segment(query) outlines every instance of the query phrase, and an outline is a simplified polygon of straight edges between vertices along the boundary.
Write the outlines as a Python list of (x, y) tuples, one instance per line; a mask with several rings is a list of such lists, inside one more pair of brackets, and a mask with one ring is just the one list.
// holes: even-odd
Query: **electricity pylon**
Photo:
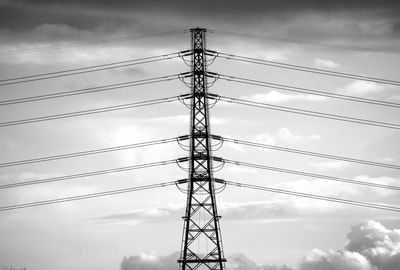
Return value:
[(207, 86), (205, 44), (206, 40), (205, 36), (206, 30), (199, 28), (191, 29), (192, 47), (192, 67), (191, 96), (191, 125), (190, 148), (188, 190), (186, 212), (184, 218), (184, 226), (181, 253), (180, 259), (178, 260), (181, 270), (192, 270), (196, 269), (201, 270), (212, 269), (225, 270), (225, 260), (223, 252), (219, 222), (220, 217), (217, 213), (214, 180), (212, 173), (212, 167), (211, 145), (209, 121), (209, 107), (207, 95)]

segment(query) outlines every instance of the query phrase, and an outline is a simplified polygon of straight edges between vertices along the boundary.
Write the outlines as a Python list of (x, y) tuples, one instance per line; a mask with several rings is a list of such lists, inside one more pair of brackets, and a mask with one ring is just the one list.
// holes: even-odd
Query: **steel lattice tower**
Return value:
[(181, 253), (180, 259), (178, 260), (181, 270), (189, 270), (196, 269), (201, 270), (212, 269), (225, 270), (225, 261), (223, 253), (219, 221), (220, 217), (217, 213), (214, 182), (212, 171), (211, 141), (210, 137), (209, 120), (209, 111), (207, 93), (205, 42), (206, 29), (196, 28), (191, 30), (192, 49), (191, 116), (190, 157), (188, 189), (186, 212), (184, 218), (184, 226)]

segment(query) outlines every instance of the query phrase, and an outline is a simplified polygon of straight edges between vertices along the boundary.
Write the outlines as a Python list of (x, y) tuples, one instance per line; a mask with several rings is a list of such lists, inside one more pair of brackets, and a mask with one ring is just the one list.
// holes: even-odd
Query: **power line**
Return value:
[(4, 206), (0, 207), (0, 211), (6, 211), (33, 207), (45, 205), (74, 201), (87, 199), (107, 196), (120, 194), (125, 193), (138, 191), (156, 188), (161, 187), (165, 187), (175, 185), (180, 181), (173, 181), (171, 182), (167, 182), (155, 184), (140, 186), (126, 188), (94, 193), (86, 194), (82, 195), (65, 197), (61, 198), (33, 202), (21, 204), (17, 204)]
[(321, 91), (298, 87), (279, 84), (268, 82), (250, 79), (221, 74), (209, 72), (209, 77), (220, 79), (231, 82), (236, 82), (244, 84), (270, 88), (293, 92), (310, 94), (320, 96), (339, 99), (358, 102), (363, 103), (385, 106), (390, 107), (400, 108), (400, 104), (398, 103), (389, 102), (352, 96)]
[(84, 70), (97, 68), (106, 67), (123, 64), (135, 62), (140, 61), (151, 60), (168, 57), (173, 56), (179, 56), (179, 52), (175, 52), (173, 53), (165, 54), (163, 55), (153, 56), (135, 59), (133, 59), (122, 61), (91, 66), (58, 71), (51, 72), (39, 74), (23, 76), (11, 78), (3, 79), (0, 80), (0, 82), (5, 82), (9, 81), (20, 80), (30, 78), (40, 77), (58, 74)]
[(69, 96), (85, 94), (99, 92), (107, 91), (124, 88), (144, 85), (162, 82), (174, 80), (179, 78), (179, 74), (175, 74), (173, 75), (169, 75), (139, 80), (125, 82), (93, 87), (86, 88), (53, 93), (51, 94), (47, 94), (7, 100), (0, 101), (0, 106), (17, 104), (21, 103), (37, 101), (46, 100), (56, 98), (60, 98)]
[(301, 197), (321, 200), (340, 203), (351, 205), (361, 206), (369, 208), (373, 208), (377, 209), (393, 211), (400, 212), (400, 208), (392, 206), (372, 203), (355, 201), (325, 196), (315, 195), (316, 194), (303, 193), (291, 191), (260, 186), (253, 185), (242, 183), (235, 182), (225, 181), (226, 184), (235, 186), (253, 189), (260, 190), (288, 195)]
[(306, 193), (302, 193), (293, 191), (271, 188), (267, 187), (248, 184), (228, 181), (223, 181), (228, 185), (245, 188), (264, 191), (283, 194), (287, 195), (300, 197), (313, 199), (326, 201), (340, 203), (344, 204), (364, 207), (369, 208), (399, 212), (400, 212), (400, 208), (398, 207), (380, 204), (364, 202), (357, 201), (325, 196), (318, 195)]
[(330, 176), (299, 171), (276, 167), (249, 163), (245, 162), (241, 162), (227, 159), (223, 159), (225, 163), (241, 166), (254, 168), (273, 171), (284, 173), (297, 175), (315, 178), (319, 178), (332, 181), (344, 182), (346, 183), (366, 186), (400, 191), (400, 187), (398, 186), (386, 185), (356, 180), (337, 177)]
[(341, 72), (337, 72), (324, 69), (313, 68), (305, 66), (289, 64), (284, 63), (280, 62), (272, 61), (248, 57), (224, 53), (220, 52), (208, 51), (210, 53), (214, 56), (230, 60), (234, 60), (249, 63), (264, 65), (293, 70), (313, 73), (323, 75), (346, 78), (361, 80), (392, 85), (400, 86), (400, 81), (391, 80), (373, 77), (360, 75)]
[(174, 31), (163, 32), (137, 35), (133, 35), (116, 38), (105, 39), (88, 41), (82, 42), (76, 42), (63, 45), (50, 46), (40, 47), (28, 49), (17, 50), (1, 51), (0, 56), (6, 55), (10, 55), (23, 53), (40, 52), (54, 50), (69, 48), (85, 46), (111, 44), (109, 43), (121, 42), (140, 39), (156, 37), (163, 37), (167, 36), (180, 34), (187, 33), (187, 30), (176, 30)]
[(48, 178), (22, 182), (5, 184), (4, 185), (0, 185), (0, 189), (12, 188), (24, 186), (29, 186), (31, 185), (47, 183), (63, 181), (67, 180), (87, 177), (108, 174), (122, 172), (139, 169), (154, 167), (166, 165), (178, 162), (174, 158), (174, 160), (170, 160), (158, 162), (129, 166), (109, 169), (105, 170), (85, 172), (83, 173), (68, 175), (58, 177), (54, 177)]
[(332, 155), (316, 152), (307, 151), (296, 149), (283, 147), (272, 145), (253, 142), (235, 139), (217, 136), (214, 135), (213, 138), (219, 140), (227, 141), (228, 142), (261, 148), (265, 148), (280, 151), (288, 152), (292, 153), (312, 156), (343, 161), (356, 163), (373, 166), (387, 168), (396, 169), (400, 169), (399, 165), (383, 163), (375, 162), (371, 161), (352, 158), (340, 156)]
[(218, 30), (214, 29), (210, 29), (209, 32), (221, 35), (238, 37), (258, 39), (265, 40), (281, 42), (299, 44), (309, 46), (325, 47), (337, 49), (341, 49), (357, 51), (373, 52), (377, 53), (394, 54), (400, 54), (400, 51), (396, 50), (381, 49), (362, 47), (358, 46), (354, 46), (342, 44), (326, 43), (311, 41), (295, 39), (282, 37), (269, 36), (265, 35), (260, 35), (244, 33), (239, 33), (228, 31)]
[(0, 163), (0, 168), (15, 166), (36, 163), (71, 158), (84, 156), (111, 152), (143, 147), (156, 145), (169, 143), (171, 142), (184, 140), (188, 138), (188, 136), (180, 136), (178, 137), (170, 138), (132, 144), (103, 148), (71, 153), (50, 156), (14, 161), (10, 162)]
[[(102, 192), (93, 193), (81, 195), (34, 202), (28, 203), (11, 205), (0, 207), (0, 211), (6, 211), (19, 209), (39, 206), (87, 199), (106, 196), (114, 195), (160, 187), (165, 187), (180, 184), (187, 183), (186, 179), (182, 180), (142, 186), (133, 187)], [(392, 206), (372, 203), (349, 200), (338, 198), (297, 192), (254, 185), (229, 181), (222, 181), (227, 185), (270, 192), (283, 194), (287, 195), (333, 202), (370, 208), (391, 211), (400, 212), (400, 208)]]
[(75, 75), (106, 70), (124, 67), (142, 64), (172, 59), (180, 57), (178, 53), (172, 53), (170, 54), (162, 55), (124, 61), (106, 64), (88, 67), (85, 67), (53, 72), (18, 77), (5, 79), (0, 80), (0, 86), (12, 85), (21, 83), (37, 81), (42, 80), (62, 77)]
[(370, 120), (351, 117), (342, 116), (340, 115), (323, 113), (314, 111), (299, 109), (294, 108), (258, 102), (222, 96), (214, 94), (208, 94), (209, 98), (224, 101), (229, 103), (233, 103), (238, 104), (255, 107), (286, 112), (316, 117), (334, 120), (347, 122), (368, 125), (372, 126), (388, 128), (393, 129), (400, 129), (400, 125), (396, 124)]
[(27, 119), (18, 120), (6, 122), (0, 122), (0, 128), (3, 127), (18, 125), (39, 122), (66, 118), (87, 115), (100, 113), (120, 110), (133, 108), (153, 105), (171, 102), (178, 100), (183, 97), (188, 95), (182, 95), (180, 96), (176, 96), (157, 99), (145, 101), (119, 105), (105, 107), (88, 110), (78, 111), (67, 113), (46, 116)]

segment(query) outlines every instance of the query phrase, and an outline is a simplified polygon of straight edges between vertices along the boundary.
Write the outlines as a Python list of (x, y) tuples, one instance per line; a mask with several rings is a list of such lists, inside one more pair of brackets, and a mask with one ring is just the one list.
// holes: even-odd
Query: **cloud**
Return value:
[(161, 220), (165, 222), (173, 219), (168, 219), (174, 217), (181, 215), (184, 211), (184, 205), (168, 205), (168, 206), (146, 209), (137, 209), (127, 212), (117, 213), (109, 215), (95, 217), (89, 218), (86, 221), (90, 223), (118, 223), (133, 222), (131, 221), (137, 222), (141, 222), (147, 220)]
[[(338, 214), (336, 207), (330, 208), (321, 203), (317, 204), (311, 200), (311, 203), (303, 204), (297, 200), (292, 200), (282, 197), (276, 197), (267, 201), (251, 201), (238, 203), (234, 202), (220, 202), (218, 205), (218, 212), (224, 221), (233, 222), (246, 222), (250, 223), (257, 222), (265, 222), (288, 221), (295, 219), (301, 219), (316, 215), (325, 217), (331, 215), (333, 209)], [(162, 222), (166, 223), (170, 222), (174, 223), (179, 221), (179, 217), (185, 212), (185, 205), (170, 205), (152, 208), (137, 209), (126, 212), (122, 212), (101, 216), (97, 216), (88, 218), (84, 221), (88, 223), (107, 224), (137, 224), (145, 222)]]
[(320, 135), (316, 134), (313, 134), (308, 136), (296, 134), (292, 133), (288, 128), (284, 127), (278, 131), (278, 135), (281, 140), (288, 143), (293, 144), (302, 144), (307, 143), (313, 141), (318, 141), (322, 139)]
[[(345, 217), (349, 215), (349, 208), (345, 208), (341, 205), (324, 202), (315, 203), (315, 200), (311, 200), (297, 197), (284, 197), (277, 195), (267, 201), (251, 201), (238, 203), (234, 202), (220, 202), (218, 205), (218, 212), (224, 221), (235, 222), (265, 222), (288, 221), (296, 219), (303, 219), (317, 216), (322, 218), (331, 217), (334, 212), (336, 217)], [(121, 212), (107, 215), (88, 218), (85, 222), (102, 224), (109, 223), (134, 224), (145, 222), (178, 222), (180, 216), (185, 212), (185, 205), (170, 205), (152, 208), (137, 209), (126, 212)], [(321, 180), (310, 181), (302, 180), (294, 183), (290, 186), (277, 186), (277, 188), (282, 188), (302, 192), (319, 194), (325, 190), (329, 190), (329, 195), (336, 196), (345, 192), (350, 195), (355, 193), (348, 188), (334, 186), (329, 182)]]
[(355, 252), (343, 251), (335, 251), (331, 250), (327, 252), (322, 251), (317, 249), (313, 249), (306, 257), (298, 270), (378, 270), (370, 264), (368, 260), (363, 256)]
[(283, 266), (269, 265), (259, 265), (247, 258), (244, 254), (238, 253), (239, 254), (234, 254), (228, 257), (227, 260), (226, 270), (293, 270), (293, 269), (284, 265)]
[(400, 101), (400, 95), (395, 95), (390, 98), (394, 101)]
[(391, 230), (386, 228), (378, 222), (371, 220), (364, 223), (354, 226), (351, 231), (347, 236), (349, 240), (345, 248), (350, 251), (359, 253), (366, 258), (375, 266), (380, 270), (391, 270), (400, 269), (400, 229)]
[[(56, 0), (15, 0), (3, 2), (0, 6), (0, 28), (9, 30), (13, 32), (25, 33), (43, 24), (64, 25), (81, 30), (89, 30), (95, 32), (115, 33), (122, 28), (126, 31), (153, 32), (176, 28), (183, 25), (213, 25), (225, 26), (235, 30), (265, 29), (300, 36), (306, 39), (310, 36), (317, 36), (321, 33), (329, 33), (324, 37), (328, 39), (340, 32), (349, 32), (348, 36), (356, 41), (358, 36), (375, 37), (384, 34), (390, 36), (398, 35), (398, 15), (400, 11), (400, 3), (395, 0), (368, 1), (348, 0), (333, 1), (311, 0), (298, 1), (284, 0), (276, 0), (260, 1), (256, 0), (236, 1), (223, 0), (217, 1), (206, 0), (202, 2), (204, 6), (212, 6), (213, 8), (204, 12), (200, 9), (193, 8), (193, 2), (180, 0), (169, 2), (166, 6), (165, 1), (158, 0), (136, 1), (116, 0), (112, 1), (98, 0), (87, 0), (83, 1), (75, 0), (66, 1)], [(300, 18), (311, 22), (305, 31), (295, 31)], [(347, 23), (341, 23), (331, 19), (335, 15), (342, 18)]]
[[(224, 220), (237, 221), (266, 220), (280, 218), (287, 218), (299, 215), (300, 210), (292, 203), (284, 200), (277, 200), (273, 201), (264, 201), (240, 203), (220, 203), (218, 206), (218, 212), (222, 215)], [(132, 211), (112, 214), (103, 216), (93, 217), (86, 220), (87, 222), (92, 223), (136, 223), (146, 221), (151, 221), (174, 222), (178, 220), (177, 218), (183, 214), (185, 210), (185, 205), (169, 205), (160, 207), (145, 209), (137, 209)]]
[(153, 252), (146, 252), (148, 253), (143, 253), (138, 256), (124, 257), (121, 263), (121, 270), (177, 270), (177, 260), (179, 256), (179, 253), (174, 253), (168, 256), (160, 256)]
[(400, 269), (400, 230), (396, 229), (392, 230), (386, 228), (377, 221), (370, 220), (352, 227), (351, 232), (347, 234), (348, 242), (343, 250), (336, 251), (330, 250), (326, 252), (316, 249), (310, 252), (304, 259), (298, 270), (393, 270)]
[[(398, 191), (381, 188), (364, 187), (348, 184), (340, 184), (336, 181), (332, 181), (321, 178), (304, 178), (291, 181), (287, 181), (279, 183), (271, 187), (275, 188), (299, 192), (355, 200), (365, 202), (384, 202), (388, 204), (394, 205), (398, 204)], [(288, 202), (292, 203), (301, 215), (309, 214), (311, 215), (316, 214), (325, 216), (328, 215), (334, 215), (337, 219), (351, 215), (363, 216), (365, 214), (370, 213), (370, 209), (325, 201), (318, 201), (297, 197), (280, 195)], [(352, 178), (358, 181), (396, 186), (400, 180), (389, 177), (378, 177), (358, 176)], [(392, 213), (386, 212), (381, 214), (390, 217)], [(333, 177), (336, 174), (327, 174)]]
[(224, 172), (226, 172), (237, 176), (241, 175), (252, 174), (258, 174), (259, 172), (260, 171), (254, 168), (250, 168), (239, 166), (230, 166), (224, 168)]
[(253, 220), (269, 220), (285, 218), (291, 218), (295, 216), (299, 216), (300, 211), (293, 203), (282, 200), (276, 200), (272, 201), (260, 201), (241, 203), (221, 203), (219, 206), (219, 212), (223, 217), (224, 220), (242, 221), (244, 220), (248, 221)]
[(366, 96), (366, 95), (378, 93), (386, 89), (386, 87), (380, 84), (374, 82), (360, 81), (355, 81), (345, 86), (338, 88), (337, 91), (338, 92), (342, 94), (351, 95), (355, 95)]
[(242, 97), (245, 99), (249, 99), (258, 102), (280, 103), (288, 102), (293, 101), (323, 101), (327, 99), (324, 97), (312, 95), (300, 94), (286, 94), (273, 90), (269, 92), (264, 94), (257, 94), (250, 96), (246, 97)]
[(348, 164), (350, 163), (343, 161), (331, 161), (329, 162), (321, 162), (311, 163), (310, 166), (314, 167), (320, 170), (340, 170), (350, 165)]
[(255, 136), (255, 140), (258, 142), (265, 144), (271, 145), (275, 145), (275, 140), (274, 136), (273, 136), (269, 134), (259, 134)]
[[(351, 231), (347, 235), (348, 241), (343, 250), (331, 250), (325, 251), (318, 249), (314, 249), (309, 252), (304, 257), (299, 263), (297, 268), (292, 268), (285, 265), (278, 265), (258, 264), (248, 258), (243, 254), (238, 253), (227, 256), (226, 270), (395, 270), (400, 269), (400, 229), (389, 230), (377, 221), (369, 220), (352, 227)], [(167, 256), (159, 256), (153, 252), (147, 252), (136, 256), (124, 257), (121, 264), (121, 270), (174, 270), (178, 267), (176, 261), (179, 256), (177, 252)]]
[(269, 52), (264, 52), (260, 57), (256, 57), (259, 58), (264, 59), (270, 61), (282, 61), (287, 59), (287, 57), (282, 54), (284, 53), (277, 51), (267, 51)]
[(21, 172), (17, 174), (16, 173), (10, 174), (4, 174), (0, 175), (0, 181), (3, 182), (21, 182), (35, 180), (40, 179), (44, 179), (49, 178), (62, 176), (62, 174), (60, 173), (49, 173), (45, 174), (43, 173), (41, 174), (33, 172)]
[(389, 185), (395, 185), (399, 183), (399, 178), (389, 177), (387, 176), (371, 177), (367, 175), (360, 175), (355, 178), (360, 181), (370, 182), (374, 182)]
[(319, 67), (336, 68), (340, 67), (340, 64), (335, 62), (331, 60), (325, 59), (316, 58), (314, 62), (315, 65)]
[[(178, 266), (177, 261), (179, 257), (179, 253), (177, 252), (172, 254), (168, 256), (160, 256), (153, 252), (146, 252), (136, 256), (124, 257), (121, 263), (121, 270), (176, 270)], [(259, 265), (249, 259), (243, 254), (237, 253), (227, 257), (226, 270), (293, 270), (293, 269), (284, 265), (283, 266), (269, 265)]]

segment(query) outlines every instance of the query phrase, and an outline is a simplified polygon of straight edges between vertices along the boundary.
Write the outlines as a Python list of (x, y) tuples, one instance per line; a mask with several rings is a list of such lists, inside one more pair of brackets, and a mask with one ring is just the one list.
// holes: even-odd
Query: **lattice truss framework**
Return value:
[(215, 269), (221, 270), (225, 269), (225, 261), (223, 253), (219, 222), (220, 216), (218, 216), (216, 204), (211, 151), (211, 145), (209, 123), (209, 106), (207, 96), (206, 66), (205, 45), (205, 29), (196, 28), (191, 30), (192, 40), (192, 80), (191, 85), (192, 89), (191, 108), (191, 129), (188, 192), (186, 211), (184, 218), (184, 225), (181, 255), (179, 262), (181, 270), (192, 270), (196, 269), (200, 270)]

